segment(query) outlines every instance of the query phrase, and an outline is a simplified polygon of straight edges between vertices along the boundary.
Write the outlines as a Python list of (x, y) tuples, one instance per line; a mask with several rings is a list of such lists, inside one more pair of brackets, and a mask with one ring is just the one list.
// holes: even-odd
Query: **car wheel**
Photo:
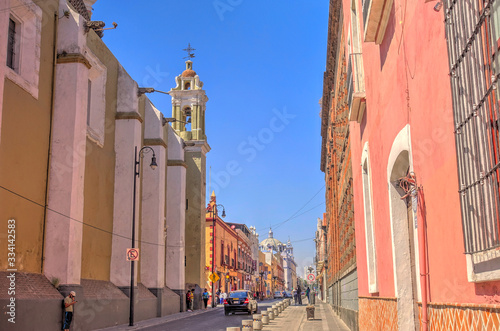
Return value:
[(229, 311), (225, 310), (224, 312), (225, 316), (228, 316), (229, 315)]
[(256, 313), (258, 313), (258, 305), (256, 305), (255, 312)]

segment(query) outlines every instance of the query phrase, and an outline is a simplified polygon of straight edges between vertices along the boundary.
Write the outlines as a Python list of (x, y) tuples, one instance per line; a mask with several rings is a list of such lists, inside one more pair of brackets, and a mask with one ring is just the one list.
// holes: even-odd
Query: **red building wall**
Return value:
[[(361, 122), (350, 121), (352, 163), (353, 169), (357, 262), (360, 304), (360, 328), (374, 330), (384, 326), (390, 329), (398, 326), (392, 321), (397, 314), (394, 260), (393, 242), (388, 177), (388, 164), (395, 139), (408, 124), (410, 138), (409, 142), (410, 156), (419, 188), (418, 227), (426, 222), (427, 246), (429, 319), (431, 328), (438, 328), (438, 318), (463, 321), (467, 318), (477, 318), (477, 313), (461, 304), (479, 304), (479, 311), (499, 312), (488, 304), (500, 302), (497, 298), (500, 281), (473, 283), (468, 281), (458, 188), (456, 155), (448, 60), (443, 9), (437, 12), (433, 9), (435, 2), (395, 0), (392, 5), (384, 38), (380, 45), (370, 42), (362, 42), (366, 97), (366, 110)], [(374, 226), (377, 260), (378, 293), (369, 293), (362, 170), (361, 165), (363, 149), (367, 141), (369, 148)], [(344, 30), (351, 31), (351, 1), (343, 0)], [(363, 22), (361, 14), (359, 29), (363, 37)], [(357, 1), (358, 10), (362, 9), (362, 1)], [(447, 307), (447, 313), (438, 307)], [(465, 313), (453, 317), (459, 311)]]

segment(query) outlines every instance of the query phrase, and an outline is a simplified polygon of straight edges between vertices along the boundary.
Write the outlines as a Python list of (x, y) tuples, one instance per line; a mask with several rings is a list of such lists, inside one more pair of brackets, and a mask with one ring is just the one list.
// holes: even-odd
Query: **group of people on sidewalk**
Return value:
[[(298, 305), (296, 304), (302, 305), (302, 289), (299, 284), (298, 286), (297, 284), (297, 288), (294, 294), (294, 301), (296, 305)], [(311, 291), (309, 287), (307, 287), (305, 293), (306, 296), (309, 302), (311, 301), (310, 299)], [(315, 295), (315, 293), (312, 294)]]

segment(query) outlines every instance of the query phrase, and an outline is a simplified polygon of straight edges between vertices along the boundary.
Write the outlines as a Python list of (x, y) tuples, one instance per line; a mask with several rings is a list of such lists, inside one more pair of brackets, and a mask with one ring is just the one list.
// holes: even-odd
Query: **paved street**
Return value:
[[(139, 322), (132, 328), (125, 325), (101, 330), (104, 331), (133, 330), (162, 331), (169, 330), (176, 331), (200, 330), (207, 331), (225, 331), (227, 327), (241, 327), (243, 320), (252, 318), (244, 313), (238, 313), (235, 315), (225, 316), (222, 305), (214, 309), (201, 310), (176, 314), (162, 318)], [(330, 307), (318, 300), (315, 306), (315, 318), (310, 320), (306, 320), (306, 313), (307, 299), (303, 299), (303, 306), (290, 306), (275, 319), (268, 324), (264, 326), (262, 330), (275, 331), (314, 331), (321, 330), (344, 331), (350, 331), (343, 322), (334, 315)], [(265, 310), (270, 307), (279, 300), (267, 300), (263, 302), (259, 302), (259, 310)]]
[[(204, 313), (187, 318), (181, 319), (142, 329), (143, 330), (152, 331), (175, 330), (183, 331), (184, 330), (204, 330), (225, 331), (227, 327), (241, 326), (243, 320), (252, 318), (251, 316), (245, 313), (238, 313), (225, 316), (223, 306), (216, 307), (217, 308)], [(273, 303), (279, 300), (270, 300), (268, 301), (259, 302), (259, 310), (265, 310), (271, 307)]]

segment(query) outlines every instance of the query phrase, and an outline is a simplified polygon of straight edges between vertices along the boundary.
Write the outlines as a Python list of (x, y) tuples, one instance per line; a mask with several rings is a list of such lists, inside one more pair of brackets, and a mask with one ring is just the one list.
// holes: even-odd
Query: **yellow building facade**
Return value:
[[(184, 310), (185, 276), (184, 272), (186, 192), (191, 164), (184, 157), (189, 154), (182, 138), (144, 94), (149, 91), (138, 86), (102, 41), (101, 23), (91, 20), (91, 6), (95, 1), (72, 0), (22, 1), (12, 0), (9, 7), (0, 12), (0, 27), (17, 26), (11, 31), (0, 31), (0, 44), (7, 44), (6, 35), (15, 38), (24, 35), (18, 41), (25, 51), (13, 54), (20, 57), (9, 63), (3, 47), (0, 54), (0, 246), (7, 247), (8, 237), (3, 235), (9, 224), (15, 224), (15, 260), (8, 260), (7, 250), (0, 252), (0, 275), (3, 280), (12, 269), (16, 270), (18, 316), (24, 316), (35, 307), (39, 313), (15, 322), (20, 329), (52, 330), (61, 327), (61, 300), (70, 291), (76, 291), (79, 302), (73, 326), (80, 329), (95, 329), (129, 322), (130, 290), (135, 294), (135, 321), (162, 316)], [(129, 247), (139, 250), (139, 260), (134, 263), (134, 283), (131, 289), (131, 262), (127, 260)], [(0, 282), (0, 305), (5, 306), (10, 299)], [(0, 329), (10, 329), (3, 318)], [(197, 208), (191, 199), (188, 211)], [(203, 201), (198, 214), (205, 214)], [(200, 221), (199, 230), (204, 232), (204, 224)]]

